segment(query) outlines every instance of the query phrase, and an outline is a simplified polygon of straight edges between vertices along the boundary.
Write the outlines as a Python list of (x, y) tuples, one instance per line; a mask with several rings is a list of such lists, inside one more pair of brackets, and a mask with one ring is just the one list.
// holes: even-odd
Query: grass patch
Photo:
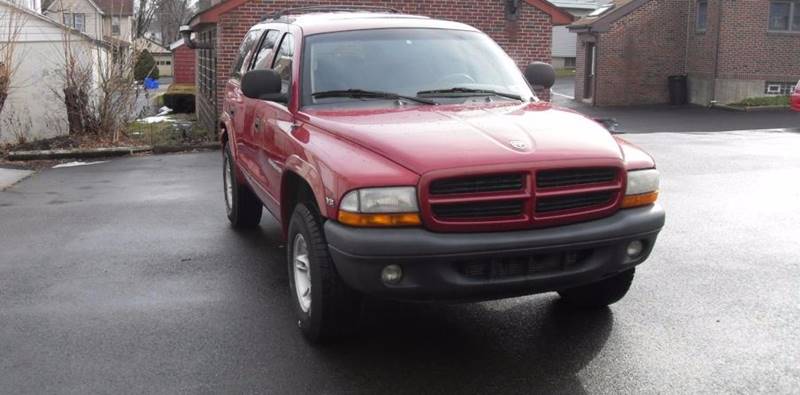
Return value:
[(731, 106), (742, 107), (750, 107), (773, 106), (789, 106), (789, 96), (766, 96), (764, 97), (757, 97), (747, 98), (739, 102), (730, 104)]
[(131, 141), (143, 145), (185, 145), (203, 143), (213, 141), (213, 136), (205, 129), (197, 125), (195, 114), (175, 114), (162, 117), (163, 121), (151, 122), (136, 121), (129, 125), (127, 132), (127, 138)]
[(576, 70), (571, 68), (563, 68), (559, 69), (555, 69), (557, 78), (570, 77), (574, 77), (576, 74)]

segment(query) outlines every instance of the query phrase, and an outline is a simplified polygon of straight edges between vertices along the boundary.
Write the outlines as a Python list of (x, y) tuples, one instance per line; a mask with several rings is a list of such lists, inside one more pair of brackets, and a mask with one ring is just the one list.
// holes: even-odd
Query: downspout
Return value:
[(694, 0), (687, 2), (687, 26), (685, 47), (684, 62), (684, 74), (688, 75), (688, 65), (690, 42), (690, 38), (692, 34), (696, 29), (696, 19), (693, 24), (692, 4)]
[(593, 86), (592, 97), (592, 107), (596, 106), (596, 104), (598, 93), (598, 79), (597, 74), (599, 67), (599, 43), (600, 37), (598, 32), (593, 32), (592, 34), (594, 37), (594, 53), (592, 54), (593, 62), (593, 75), (592, 82)]
[(712, 106), (717, 104), (717, 81), (719, 73), (719, 61), (721, 42), (721, 35), (723, 15), (723, 0), (719, 0), (717, 27), (716, 44), (716, 49), (714, 66), (714, 70), (712, 83), (712, 98), (709, 104)]
[(191, 49), (213, 49), (214, 45), (210, 42), (197, 42), (192, 39), (192, 33), (194, 33), (192, 29), (189, 25), (182, 25), (180, 28), (180, 33), (183, 40), (187, 47)]

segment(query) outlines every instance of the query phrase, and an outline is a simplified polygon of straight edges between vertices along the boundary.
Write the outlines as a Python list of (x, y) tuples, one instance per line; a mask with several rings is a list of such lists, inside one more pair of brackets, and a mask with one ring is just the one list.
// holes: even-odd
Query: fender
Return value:
[(325, 199), (327, 188), (325, 188), (322, 178), (314, 165), (306, 161), (295, 153), (287, 158), (285, 163), (281, 181), (280, 199), (281, 199), (281, 222), (286, 232), (290, 213), (288, 212), (289, 208), (283, 203), (283, 198), (287, 192), (288, 185), (289, 174), (294, 174), (307, 183), (311, 188), (313, 194), (322, 216), (327, 218), (335, 214), (335, 207), (331, 214), (331, 207), (327, 204)]

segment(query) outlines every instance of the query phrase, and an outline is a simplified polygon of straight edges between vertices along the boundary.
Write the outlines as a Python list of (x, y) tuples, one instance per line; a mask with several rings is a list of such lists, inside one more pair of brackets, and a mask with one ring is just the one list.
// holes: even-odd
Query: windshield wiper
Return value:
[(453, 87), (455, 88), (431, 90), (426, 90), (417, 92), (418, 96), (454, 95), (459, 95), (464, 94), (470, 96), (475, 95), (479, 96), (486, 95), (494, 95), (508, 98), (521, 101), (524, 101), (521, 96), (511, 93), (501, 92), (493, 90), (483, 89), (476, 89), (461, 87)]
[(347, 90), (332, 90), (312, 93), (312, 97), (317, 98), (347, 97), (354, 98), (368, 98), (402, 100), (410, 101), (430, 105), (436, 105), (435, 101), (418, 97), (406, 96), (394, 93), (377, 91), (371, 91), (359, 89), (349, 89)]

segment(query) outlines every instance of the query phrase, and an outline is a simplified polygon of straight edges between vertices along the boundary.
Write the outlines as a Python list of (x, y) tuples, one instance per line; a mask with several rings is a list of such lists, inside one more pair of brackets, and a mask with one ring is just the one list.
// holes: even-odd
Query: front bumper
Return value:
[[(350, 287), (367, 294), (402, 300), (485, 300), (559, 290), (594, 282), (628, 269), (645, 261), (653, 248), (658, 233), (664, 225), (665, 215), (663, 208), (658, 204), (646, 207), (622, 210), (609, 217), (593, 221), (551, 228), (519, 231), (484, 233), (436, 233), (423, 229), (372, 229), (348, 227), (333, 221), (327, 221), (324, 227), (331, 255), (341, 277)], [(399, 264), (403, 269), (403, 280), (395, 285), (387, 285), (381, 281), (381, 270), (388, 264)], [(644, 247), (642, 253), (634, 258), (627, 257), (626, 247), (633, 240), (642, 240)]]

